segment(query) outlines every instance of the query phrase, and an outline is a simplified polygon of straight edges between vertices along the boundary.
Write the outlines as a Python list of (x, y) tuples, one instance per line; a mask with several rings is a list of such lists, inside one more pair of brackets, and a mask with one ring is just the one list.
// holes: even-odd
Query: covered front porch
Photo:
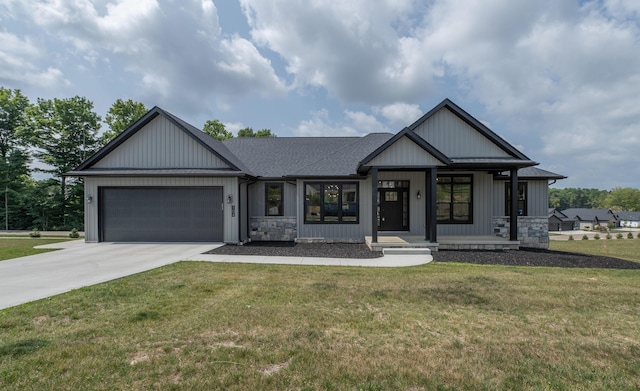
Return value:
[(439, 235), (437, 242), (427, 241), (423, 235), (400, 234), (394, 233), (381, 233), (378, 234), (377, 241), (373, 241), (371, 236), (365, 236), (365, 242), (372, 251), (381, 251), (386, 248), (429, 248), (432, 252), (440, 250), (518, 250), (520, 246), (520, 242), (507, 239), (495, 236), (480, 236), (482, 235), (457, 236)]

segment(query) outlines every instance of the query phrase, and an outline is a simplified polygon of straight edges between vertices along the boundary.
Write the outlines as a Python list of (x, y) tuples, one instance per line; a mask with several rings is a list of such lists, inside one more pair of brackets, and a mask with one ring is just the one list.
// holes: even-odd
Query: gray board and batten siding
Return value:
[(199, 142), (177, 127), (173, 122), (162, 116), (157, 116), (142, 128), (92, 166), (97, 169), (116, 168), (120, 169), (127, 168), (143, 169), (148, 168), (158, 169), (162, 168), (217, 169), (230, 169), (229, 165), (212, 153)]
[(284, 185), (282, 198), (284, 211), (283, 216), (295, 217), (297, 209), (297, 201), (296, 184), (280, 180), (267, 180), (265, 181), (258, 181), (254, 182), (249, 185), (249, 197), (250, 201), (249, 206), (249, 216), (254, 217), (262, 217), (266, 216), (266, 199), (265, 188), (266, 184), (278, 183)]
[[(527, 179), (519, 180), (519, 183), (527, 183), (527, 216), (548, 216), (548, 180), (546, 179), (539, 180)], [(509, 179), (505, 180), (494, 180), (493, 189), (493, 216), (505, 216), (505, 188), (509, 183)]]
[(449, 110), (445, 108), (440, 110), (435, 113), (425, 121), (417, 126), (413, 131), (449, 158), (456, 158), (460, 157), (469, 158), (484, 158), (491, 157), (500, 158), (513, 157), (481, 134), (474, 128)]
[(416, 143), (405, 136), (399, 139), (380, 154), (367, 163), (367, 166), (401, 166), (406, 168), (413, 167), (422, 167), (429, 166), (434, 167), (443, 165), (442, 161), (431, 155)]

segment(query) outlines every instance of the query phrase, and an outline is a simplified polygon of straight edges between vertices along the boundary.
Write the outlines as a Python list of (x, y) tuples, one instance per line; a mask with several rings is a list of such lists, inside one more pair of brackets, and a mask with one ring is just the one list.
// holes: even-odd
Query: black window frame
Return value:
[[(443, 204), (449, 204), (449, 219), (437, 219), (437, 224), (473, 224), (473, 184), (474, 174), (437, 174), (436, 190), (449, 185), (449, 191), (450, 197), (448, 202), (439, 202), (440, 195), (436, 197), (436, 210), (438, 209), (438, 205)], [(454, 193), (453, 189), (455, 184), (460, 185), (469, 185), (469, 202), (454, 202)], [(468, 220), (454, 220), (454, 204), (468, 204)], [(468, 181), (462, 182), (458, 181), (454, 181), (454, 178), (468, 178)], [(449, 178), (449, 182), (442, 182), (440, 181), (445, 178)]]
[[(304, 182), (303, 185), (305, 202), (304, 203), (304, 224), (359, 224), (360, 216), (359, 210), (360, 206), (359, 191), (359, 182), (339, 182), (324, 181), (320, 182)], [(318, 221), (310, 220), (308, 219), (310, 203), (307, 192), (307, 186), (320, 186), (319, 195), (324, 202), (325, 191), (331, 186), (337, 186), (338, 190), (337, 211), (337, 221), (326, 221), (326, 203), (322, 202), (317, 206), (319, 209), (318, 213), (319, 219)], [(344, 207), (344, 193), (343, 189), (345, 185), (355, 186), (355, 201), (353, 202), (355, 205), (355, 221), (344, 221), (345, 215), (343, 215)]]
[[(528, 182), (518, 182), (518, 203), (517, 216), (528, 216)], [(511, 183), (507, 181), (505, 184), (505, 216), (510, 216), (510, 197)], [(521, 193), (524, 197), (524, 199), (520, 201), (520, 197)], [(523, 207), (520, 209), (520, 203), (522, 202)], [(522, 193), (520, 189), (524, 189)]]
[[(265, 216), (284, 216), (284, 183), (274, 182), (265, 183)], [(270, 214), (270, 208), (272, 200), (269, 199), (269, 187), (279, 187), (280, 191), (279, 210), (279, 214)]]

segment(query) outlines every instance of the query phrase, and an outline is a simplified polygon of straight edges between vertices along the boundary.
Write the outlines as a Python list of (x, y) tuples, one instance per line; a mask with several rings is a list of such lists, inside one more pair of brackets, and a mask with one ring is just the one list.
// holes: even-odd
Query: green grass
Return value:
[(77, 240), (63, 237), (51, 238), (52, 237), (43, 238), (32, 238), (0, 237), (0, 261), (10, 259), (31, 255), (47, 252), (56, 251), (52, 249), (36, 249), (33, 247), (46, 244), (56, 243), (68, 240)]
[(640, 262), (640, 239), (615, 239), (614, 235), (612, 239), (589, 240), (587, 241), (580, 240), (568, 241), (560, 241), (550, 240), (550, 249), (555, 250), (614, 257), (633, 261)]
[(450, 263), (395, 269), (224, 264), (183, 262), (112, 282), (78, 290), (52, 298), (0, 311), (0, 389), (71, 389), (298, 390), (429, 390), (596, 389), (629, 390), (640, 386), (640, 271), (483, 266)]

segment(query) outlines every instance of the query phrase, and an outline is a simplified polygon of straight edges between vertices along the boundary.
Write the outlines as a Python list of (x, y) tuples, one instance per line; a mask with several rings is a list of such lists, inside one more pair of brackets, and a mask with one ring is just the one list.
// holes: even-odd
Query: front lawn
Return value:
[(571, 241), (562, 241), (550, 240), (550, 249), (554, 250), (580, 253), (603, 256), (608, 256), (640, 262), (640, 239), (635, 238), (633, 239), (604, 239), (596, 240), (592, 239), (588, 240), (582, 240), (578, 237)]
[(56, 250), (50, 249), (36, 249), (33, 247), (46, 244), (56, 243), (68, 240), (77, 240), (63, 237), (47, 238), (13, 237), (0, 237), (0, 261), (10, 259), (47, 252)]
[(395, 269), (228, 264), (182, 262), (138, 275), (64, 294), (53, 298), (0, 311), (0, 389), (96, 389), (273, 390), (292, 389), (425, 390), (602, 389), (624, 390), (640, 388), (640, 271), (487, 266), (452, 263)]

